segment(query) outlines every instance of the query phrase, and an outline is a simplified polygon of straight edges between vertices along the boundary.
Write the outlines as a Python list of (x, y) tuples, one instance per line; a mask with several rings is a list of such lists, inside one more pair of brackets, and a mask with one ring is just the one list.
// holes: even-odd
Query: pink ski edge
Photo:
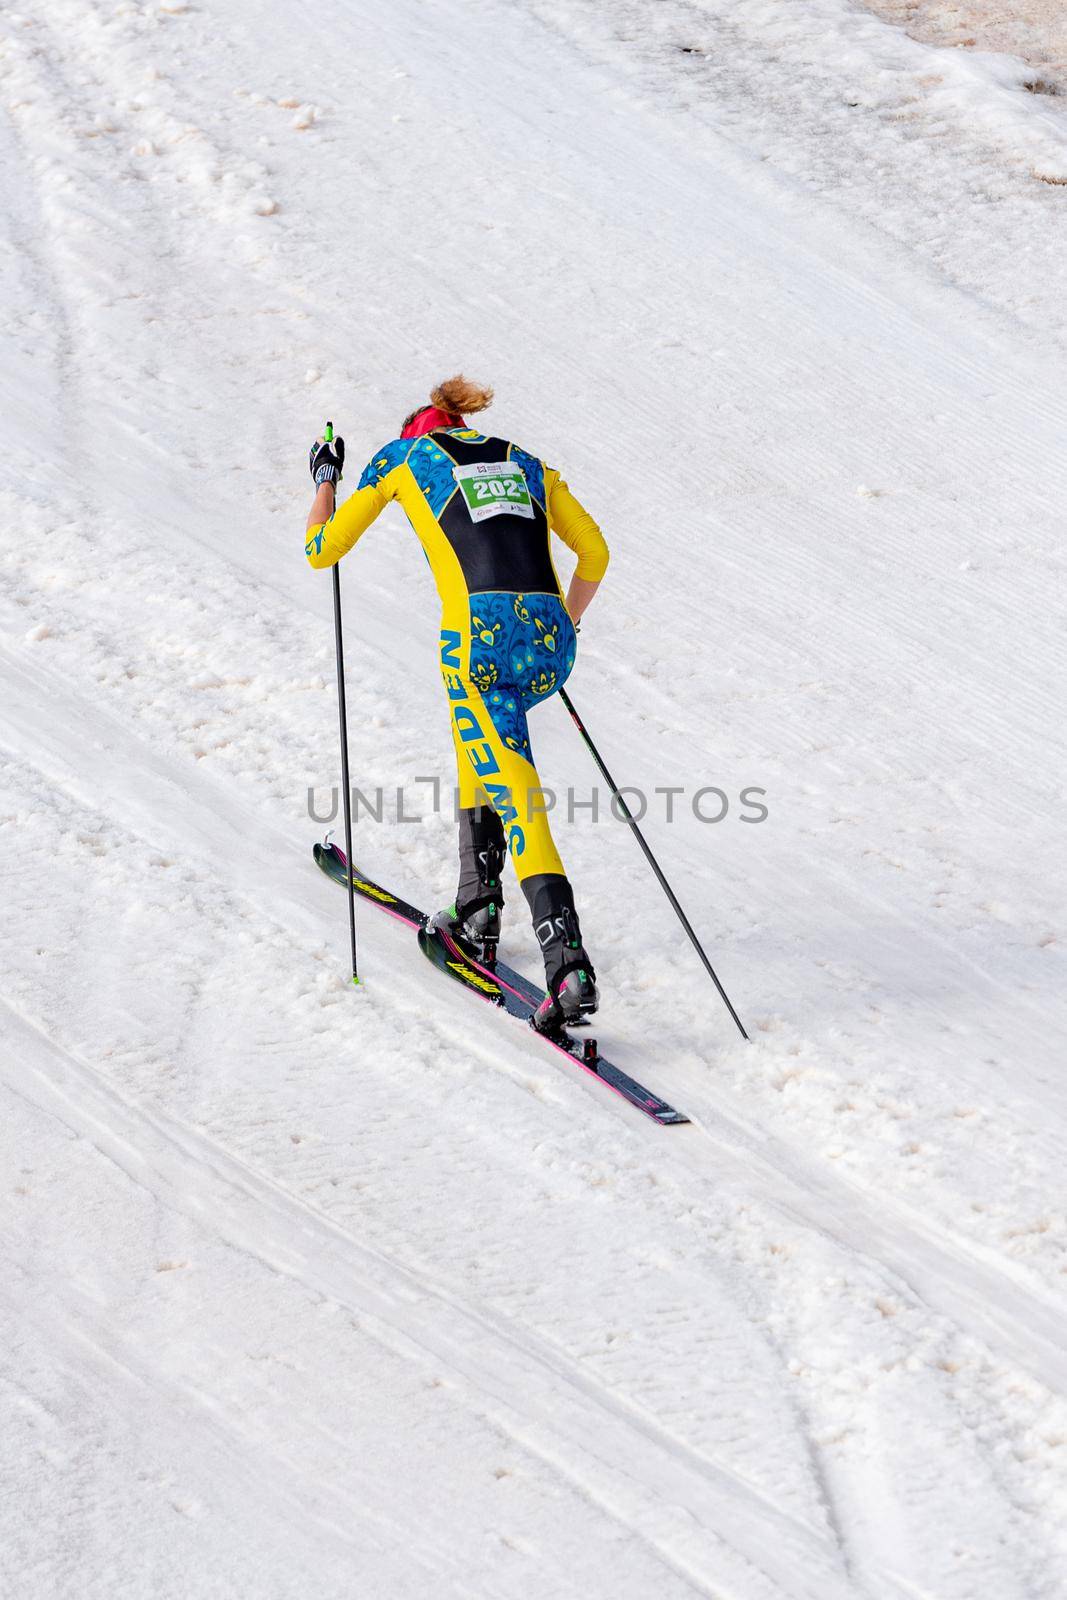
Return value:
[[(394, 919), (399, 921), (406, 927), (418, 929), (422, 924), (391, 908), (381, 900), (375, 900), (371, 902)], [(334, 852), (346, 870), (350, 870), (343, 849), (336, 845), (323, 846), (323, 848)], [(347, 883), (342, 886), (347, 888)]]
[[(628, 1105), (642, 1112), (663, 1127), (657, 1112), (661, 1109), (671, 1111), (676, 1109), (659, 1099), (651, 1097), (643, 1101), (633, 1098), (609, 1079), (603, 1076), (595, 1066), (584, 1061), (565, 1046), (546, 1034), (541, 1034), (542, 1038), (570, 1062), (615, 1094)], [(531, 1003), (522, 991), (505, 982), (496, 971), (483, 965), (459, 948), (444, 929), (438, 929), (442, 941), (455, 956), (526, 1004)], [(428, 926), (428, 921), (417, 922), (392, 909), (380, 901), (373, 901), (377, 906), (406, 927), (418, 929)], [(333, 851), (347, 870), (349, 864), (341, 846), (331, 845), (324, 847)], [(492, 996), (476, 990), (487, 1003), (493, 1003)]]
[(531, 1004), (529, 997), (512, 984), (508, 983), (495, 968), (487, 967), (461, 949), (444, 928), (438, 930), (443, 941), (454, 954), (485, 976), (491, 978), (501, 988), (506, 990), (524, 1003)]
[[(573, 1065), (578, 1067), (633, 1108), (643, 1111), (653, 1120), (658, 1122), (657, 1109), (669, 1109), (664, 1101), (651, 1097), (642, 1102), (632, 1098), (609, 1079), (603, 1076), (595, 1066), (584, 1061), (565, 1046), (546, 1034), (541, 1034), (542, 1038), (551, 1045)], [(521, 992), (503, 983), (493, 970), (484, 966), (461, 950), (443, 929), (438, 929), (443, 943), (458, 957), (484, 976), (490, 978), (502, 988), (506, 987), (519, 999), (529, 1003)], [(491, 1002), (491, 996), (482, 994), (482, 998)]]

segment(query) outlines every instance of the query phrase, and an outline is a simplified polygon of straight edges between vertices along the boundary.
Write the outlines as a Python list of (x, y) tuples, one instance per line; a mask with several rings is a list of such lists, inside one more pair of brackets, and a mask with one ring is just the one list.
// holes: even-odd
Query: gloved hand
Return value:
[(336, 435), (329, 442), (318, 438), (310, 449), (309, 461), (311, 474), (316, 484), (328, 481), (336, 483), (341, 480), (345, 454), (344, 440)]

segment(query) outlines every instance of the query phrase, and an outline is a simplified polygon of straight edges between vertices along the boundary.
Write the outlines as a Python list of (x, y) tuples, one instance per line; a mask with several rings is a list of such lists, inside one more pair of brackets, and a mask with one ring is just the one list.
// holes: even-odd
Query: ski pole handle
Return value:
[(327, 481), (336, 485), (341, 480), (345, 457), (345, 448), (343, 439), (335, 433), (332, 421), (327, 420), (323, 432), (323, 438), (314, 442), (310, 450), (309, 463), (312, 476), (317, 484)]

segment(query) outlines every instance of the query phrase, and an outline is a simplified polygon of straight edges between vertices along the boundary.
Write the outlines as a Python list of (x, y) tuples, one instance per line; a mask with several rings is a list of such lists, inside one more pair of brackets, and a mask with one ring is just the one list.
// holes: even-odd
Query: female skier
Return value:
[[(459, 375), (439, 385), (403, 425), (400, 436), (377, 451), (363, 472), (357, 491), (335, 510), (335, 488), (344, 466), (344, 440), (315, 441), (309, 457), (317, 488), (307, 525), (306, 555), (313, 568), (328, 568), (348, 552), (391, 499), (399, 501), (428, 558), (441, 600), (441, 664), (458, 764), (460, 876), (455, 904), (433, 920), (491, 964), (495, 956), (503, 898), (500, 881), (506, 847), (527, 899), (545, 964), (547, 994), (533, 1021), (544, 1032), (598, 1008), (595, 972), (583, 946), (571, 888), (551, 834), (529, 740), (526, 711), (562, 686), (575, 662), (575, 624), (599, 587), (610, 557), (602, 533), (553, 468), (514, 444), (468, 427), (463, 417), (486, 409), (493, 393)], [(550, 529), (579, 557), (565, 602), (551, 557)]]

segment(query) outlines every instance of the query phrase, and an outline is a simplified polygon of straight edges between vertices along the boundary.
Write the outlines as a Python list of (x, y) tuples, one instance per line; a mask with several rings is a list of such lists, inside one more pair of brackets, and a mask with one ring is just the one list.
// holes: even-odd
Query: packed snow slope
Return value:
[[(196, 0), (28, 0), (0, 16), (3, 214), (2, 959), (0, 1590), (41, 1600), (447, 1600), (1052, 1600), (1067, 1593), (1067, 1437), (1063, 743), (1067, 142), (1009, 61), (936, 52), (841, 0), (642, 4), (579, 0)], [(691, 1114), (693, 1126), (659, 1129), (430, 971), (400, 927), (361, 907), (361, 989), (348, 985), (344, 897), (313, 869), (307, 791), (337, 783), (330, 582), (303, 561), (307, 444), (331, 416), (359, 467), (435, 380), (460, 368), (498, 388), (490, 424), (557, 463), (606, 528), (615, 559), (586, 625), (571, 693), (618, 778), (651, 794), (646, 827), (753, 1036), (738, 1038), (623, 826), (560, 807), (558, 833), (601, 975), (606, 1053)], [(363, 791), (386, 786), (386, 818), (357, 828), (363, 866), (424, 904), (452, 896), (452, 826), (419, 779), (451, 770), (431, 582), (412, 535), (389, 513), (344, 564), (353, 765)], [(532, 728), (545, 777), (587, 800), (595, 774), (561, 706), (549, 705)], [(520, 895), (511, 886), (505, 955), (536, 970)], [(689, 799), (715, 785), (731, 800), (721, 823), (697, 821)], [(745, 786), (765, 789), (766, 822), (741, 821)], [(670, 825), (654, 786), (684, 788)]]

